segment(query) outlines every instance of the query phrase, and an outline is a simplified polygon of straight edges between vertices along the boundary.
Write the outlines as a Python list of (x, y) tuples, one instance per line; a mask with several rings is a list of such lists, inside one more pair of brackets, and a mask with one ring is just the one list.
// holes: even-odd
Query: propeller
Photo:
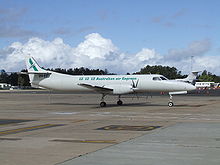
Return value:
[(132, 88), (137, 88), (139, 82), (139, 78), (136, 82), (136, 84), (133, 79), (132, 81)]
[[(133, 89), (137, 88), (139, 82), (139, 78), (136, 82), (133, 80), (132, 79), (132, 84), (131, 84)], [(139, 100), (139, 99), (138, 95), (135, 91), (134, 89), (134, 96), (135, 94), (138, 100)], [(133, 101), (133, 98), (132, 99)]]

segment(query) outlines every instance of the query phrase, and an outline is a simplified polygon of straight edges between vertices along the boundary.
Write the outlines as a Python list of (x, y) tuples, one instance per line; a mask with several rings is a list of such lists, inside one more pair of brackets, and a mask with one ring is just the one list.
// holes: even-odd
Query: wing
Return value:
[(82, 84), (77, 84), (83, 87), (85, 87), (91, 89), (100, 93), (109, 93), (113, 91), (113, 89), (111, 88), (109, 88), (102, 86), (93, 85), (89, 84), (81, 83)]

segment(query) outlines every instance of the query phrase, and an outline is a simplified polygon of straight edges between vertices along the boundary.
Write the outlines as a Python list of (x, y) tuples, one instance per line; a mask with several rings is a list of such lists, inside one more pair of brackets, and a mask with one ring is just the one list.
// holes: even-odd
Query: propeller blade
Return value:
[(134, 88), (137, 88), (139, 82), (139, 78), (136, 83), (136, 87)]
[(132, 88), (135, 88), (135, 84), (133, 80), (132, 81)]
[(133, 88), (137, 88), (139, 82), (139, 78), (136, 82), (136, 84), (133, 79), (132, 81), (132, 85), (131, 83), (132, 87)]

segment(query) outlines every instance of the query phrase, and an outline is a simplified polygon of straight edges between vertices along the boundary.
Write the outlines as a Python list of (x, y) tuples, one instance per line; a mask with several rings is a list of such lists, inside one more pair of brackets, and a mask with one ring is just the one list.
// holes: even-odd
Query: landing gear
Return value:
[[(104, 100), (104, 98), (106, 95), (107, 94), (102, 94), (101, 102), (100, 103), (100, 107), (106, 107), (107, 104), (106, 103)], [(123, 103), (120, 98), (121, 98), (121, 95), (119, 95), (117, 103), (117, 105), (121, 106)]]
[(172, 102), (168, 102), (168, 106), (170, 107), (174, 106), (174, 103)]
[(170, 107), (174, 106), (174, 103), (172, 101), (172, 95), (170, 93), (170, 101), (168, 103), (169, 108)]
[(121, 100), (118, 100), (117, 103), (117, 105), (121, 106), (123, 103)]
[(120, 94), (118, 98), (119, 100), (117, 101), (117, 105), (121, 106), (123, 103), (120, 99), (121, 97), (121, 96)]
[(101, 104), (100, 102), (100, 107), (106, 107), (106, 102), (104, 101), (104, 97), (107, 95), (103, 94), (102, 93)]
[(106, 107), (106, 101), (105, 103), (104, 101), (100, 103), (100, 107)]

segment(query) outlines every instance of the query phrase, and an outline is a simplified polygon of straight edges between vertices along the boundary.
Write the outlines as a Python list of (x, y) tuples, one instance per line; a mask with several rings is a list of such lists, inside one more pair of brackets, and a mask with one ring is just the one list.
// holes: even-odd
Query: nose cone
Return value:
[(185, 87), (187, 91), (195, 90), (197, 88), (193, 85), (191, 84), (187, 84), (186, 82), (186, 87)]

